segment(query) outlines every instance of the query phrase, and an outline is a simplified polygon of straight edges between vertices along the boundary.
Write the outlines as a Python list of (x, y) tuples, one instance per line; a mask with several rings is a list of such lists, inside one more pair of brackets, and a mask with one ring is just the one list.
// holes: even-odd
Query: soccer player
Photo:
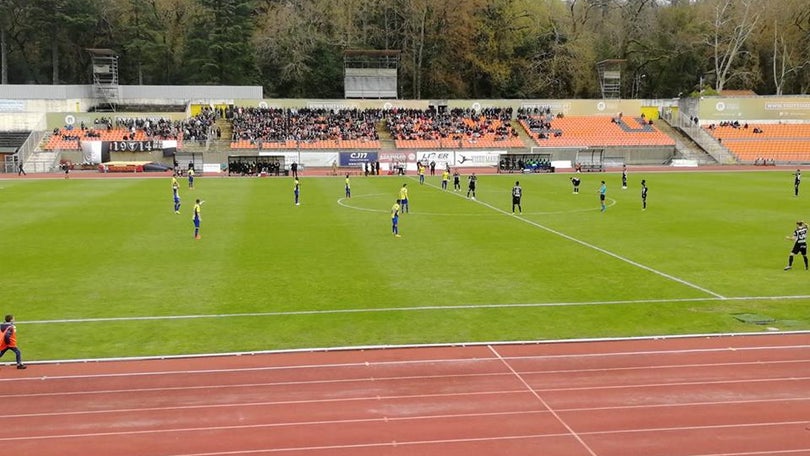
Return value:
[(606, 210), (606, 195), (607, 189), (606, 184), (604, 180), (602, 180), (601, 183), (599, 190), (598, 189), (600, 200), (601, 208), (601, 212), (605, 212)]
[(454, 186), (454, 191), (459, 191), (461, 190), (460, 179), (460, 175), (458, 171), (459, 170), (455, 170), (453, 174)]
[(422, 164), (421, 162), (417, 164), (418, 170), (419, 181), (420, 185), (423, 185), (425, 181), (425, 168)]
[(799, 192), (799, 188), (801, 181), (801, 173), (799, 169), (797, 169), (794, 175), (794, 196), (798, 196)]
[(447, 169), (445, 169), (442, 174), (442, 181), (441, 186), (443, 190), (447, 190), (450, 173)]
[(476, 199), (476, 195), (477, 177), (474, 172), (468, 177), (468, 185), (467, 198), (470, 198), (471, 194), (474, 201)]
[(300, 182), (298, 177), (294, 177), (294, 202), (296, 206), (300, 205), (299, 199), (300, 195)]
[(396, 237), (400, 237), (398, 230), (398, 219), (401, 207), (399, 198), (392, 207), (391, 210), (392, 232)]
[(573, 188), (573, 194), (579, 194), (579, 188), (581, 181), (579, 177), (571, 177), (570, 180), (572, 184)]
[(515, 215), (515, 207), (517, 206), (520, 214), (522, 215), (522, 208), (521, 204), (522, 192), (522, 188), (519, 183), (519, 181), (516, 181), (514, 186), (512, 189), (512, 214)]
[(796, 229), (795, 229), (792, 236), (787, 237), (788, 240), (793, 240), (794, 244), (789, 257), (788, 264), (783, 270), (791, 270), (795, 254), (801, 254), (805, 265), (805, 270), (808, 270), (807, 246), (807, 238), (808, 226), (802, 221), (796, 221)]
[(402, 213), (409, 213), (409, 202), (407, 184), (403, 184), (400, 191), (399, 203), (401, 206)]
[(171, 185), (173, 189), (179, 187), (179, 184), (177, 180), (177, 173), (173, 174), (171, 181)]
[(193, 223), (195, 228), (194, 231), (194, 239), (200, 239), (201, 237), (199, 233), (200, 229), (201, 215), (201, 207), (202, 203), (200, 199), (196, 199), (196, 202), (193, 208)]
[(188, 185), (189, 189), (194, 189), (194, 170), (190, 168), (187, 172), (188, 180)]
[(179, 214), (179, 210), (181, 205), (181, 202), (179, 194), (179, 188), (177, 185), (173, 185), (172, 187), (174, 206), (174, 210), (176, 214)]
[(625, 165), (623, 165), (622, 176), (622, 189), (627, 189), (627, 166)]
[(349, 175), (347, 172), (345, 179), (345, 195), (347, 198), (351, 198), (350, 180)]
[(5, 316), (5, 322), (0, 325), (0, 358), (9, 350), (14, 351), (16, 358), (16, 363), (17, 369), (25, 369), (28, 367), (22, 363), (21, 351), (18, 349), (16, 336), (17, 332), (14, 323), (14, 316), (10, 314)]
[(643, 179), (641, 182), (641, 192), (642, 206), (642, 210), (646, 210), (647, 206), (647, 198), (648, 188), (646, 185), (646, 180)]

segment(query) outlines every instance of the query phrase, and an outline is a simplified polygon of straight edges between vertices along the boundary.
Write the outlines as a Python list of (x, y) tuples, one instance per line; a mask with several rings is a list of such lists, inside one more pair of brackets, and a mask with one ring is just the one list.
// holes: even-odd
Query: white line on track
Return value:
[(509, 362), (501, 357), (500, 353), (496, 350), (494, 346), (488, 346), (489, 349), (518, 380), (537, 400), (541, 404), (544, 409), (548, 411), (587, 452), (593, 456), (598, 456), (595, 452), (569, 424), (562, 418), (558, 412), (554, 410), (548, 402), (539, 394), (538, 390), (534, 389), (524, 378), (521, 374), (517, 372)]
[[(136, 435), (152, 435), (179, 432), (207, 432), (219, 430), (281, 429), (299, 426), (381, 422), (401, 422), (447, 418), (490, 417), (524, 415), (543, 413), (558, 413), (576, 411), (683, 407), (705, 405), (798, 403), (810, 400), (810, 396), (743, 400), (641, 405), (631, 404), (605, 407), (560, 409), (545, 411), (526, 411), (432, 415), (401, 417), (387, 417), (277, 423), (261, 423), (231, 426), (149, 429), (125, 431), (6, 437), (0, 441), (35, 441), (105, 436)], [(642, 428), (567, 433), (503, 436), (398, 442), (381, 442), (369, 441), (346, 445), (327, 445), (308, 448), (296, 447), (255, 448), (251, 450), (197, 453), (187, 453), (183, 456), (203, 456), (293, 452), (311, 449), (385, 448), (394, 445), (416, 448), (420, 445), (434, 445), (442, 443), (499, 441), (575, 436), (579, 439), (591, 435), (602, 435), (721, 429), (755, 430), (764, 427), (806, 425), (807, 421), (772, 421), (756, 423), (685, 426), (646, 429)], [(174, 410), (272, 405), (365, 400), (418, 399), (436, 397), (501, 395), (527, 392), (524, 387), (514, 391), (501, 391), (446, 393), (429, 395), (344, 397), (339, 399), (284, 401), (264, 403), (221, 404), (98, 411), (87, 411), (87, 414), (141, 412), (156, 410)], [(399, 361), (385, 361), (372, 363), (379, 366), (422, 363), (455, 362), (497, 362), (506, 363), (510, 360), (531, 358), (548, 359), (653, 354), (725, 352), (730, 349), (725, 347), (573, 354), (502, 357), (490, 346), (494, 358), (459, 359)], [(601, 389), (685, 386), (703, 386), (710, 384), (781, 382), (795, 383), (809, 378), (792, 376), (781, 378), (721, 381), (709, 382), (702, 381), (637, 385), (616, 385), (601, 387), (529, 389), (536, 395), (549, 391), (571, 391)], [(222, 369), (213, 370), (135, 373), (137, 375), (156, 375), (222, 372), (311, 368), (343, 366), (368, 366), (366, 362), (300, 366), (280, 366), (264, 368)], [(736, 347), (734, 351), (797, 350), (806, 353), (810, 345), (795, 345)], [(762, 364), (763, 362), (745, 362), (685, 364), (636, 368), (645, 370), (668, 367), (723, 366), (738, 366), (742, 364)], [(739, 453), (721, 453), (725, 456), (787, 455), (809, 449), (798, 450)], [(412, 377), (394, 377), (335, 380), (299, 383), (331, 383), (343, 381), (375, 381), (407, 379)], [(633, 367), (619, 367), (602, 369), (581, 369), (562, 372), (627, 370)], [(83, 413), (74, 411), (50, 414), (44, 413), (26, 415), (40, 417)], [(67, 375), (58, 378), (79, 379), (104, 376)], [(781, 364), (791, 362), (810, 362), (806, 360), (789, 361), (774, 360), (763, 364)], [(514, 376), (516, 371), (507, 365), (510, 371), (496, 374)], [(426, 377), (471, 377), (470, 373), (459, 376), (430, 376)], [(5, 415), (0, 419), (20, 417), (25, 415)], [(719, 453), (707, 453), (699, 456), (720, 456)], [(477, 376), (495, 374), (472, 374)], [(532, 372), (524, 372), (520, 375), (527, 375)], [(300, 382), (283, 383), (293, 385)], [(112, 374), (118, 376), (133, 374)], [(235, 387), (231, 385), (215, 387)]]

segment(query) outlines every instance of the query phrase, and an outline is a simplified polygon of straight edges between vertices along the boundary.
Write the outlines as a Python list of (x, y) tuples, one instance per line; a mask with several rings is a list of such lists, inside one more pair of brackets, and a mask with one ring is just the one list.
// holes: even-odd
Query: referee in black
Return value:
[(516, 181), (511, 193), (512, 193), (512, 210), (513, 216), (515, 213), (515, 207), (517, 207), (522, 216), (522, 208), (521, 204), (522, 192), (522, 188), (519, 183), (519, 181)]

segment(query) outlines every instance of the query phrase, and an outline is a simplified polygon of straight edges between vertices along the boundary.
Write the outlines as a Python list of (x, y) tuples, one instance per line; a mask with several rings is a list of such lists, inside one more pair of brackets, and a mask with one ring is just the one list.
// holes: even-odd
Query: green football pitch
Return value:
[[(810, 219), (810, 194), (794, 197), (791, 170), (759, 172), (630, 173), (629, 189), (622, 189), (619, 174), (583, 174), (580, 194), (574, 196), (568, 174), (480, 175), (477, 199), (466, 199), (464, 192), (442, 191), (439, 176), (429, 176), (423, 186), (412, 176), (352, 177), (352, 198), (345, 198), (343, 177), (301, 177), (301, 206), (294, 206), (292, 178), (198, 178), (194, 191), (181, 186), (182, 207), (179, 216), (173, 210), (169, 178), (0, 180), (0, 244), (3, 312), (16, 314), (20, 345), (27, 361), (368, 346), (804, 330), (810, 329), (810, 275), (798, 256), (792, 270), (783, 272), (792, 243), (786, 239), (799, 219)], [(410, 213), (400, 216), (400, 238), (391, 234), (390, 210), (404, 182), (410, 190)], [(201, 239), (194, 240), (191, 213), (194, 198), (203, 198)], [(522, 216), (511, 214), (511, 186), (519, 179), (524, 191)], [(600, 212), (597, 189), (602, 178), (608, 183), (608, 210)], [(648, 210), (641, 211), (640, 179), (649, 185)]]

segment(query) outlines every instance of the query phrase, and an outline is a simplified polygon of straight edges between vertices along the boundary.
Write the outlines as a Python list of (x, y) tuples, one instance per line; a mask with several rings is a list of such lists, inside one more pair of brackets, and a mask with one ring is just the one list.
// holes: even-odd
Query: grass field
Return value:
[[(810, 219), (810, 195), (792, 196), (792, 172), (771, 171), (731, 173), (630, 173), (630, 189), (621, 190), (619, 174), (584, 174), (580, 195), (572, 195), (568, 174), (480, 176), (477, 201), (440, 189), (438, 175), (420, 186), (414, 177), (352, 177), (353, 198), (343, 199), (343, 177), (302, 177), (302, 206), (293, 206), (291, 178), (198, 178), (195, 191), (181, 187), (182, 214), (173, 214), (169, 178), (17, 180), (0, 180), (0, 244), (3, 312), (17, 315), (20, 346), (27, 361), (329, 347), (631, 336), (810, 329), (810, 276), (799, 257), (793, 271), (783, 271), (792, 244), (787, 239), (797, 219)], [(391, 235), (389, 210), (403, 182), (410, 188), (411, 212), (400, 217), (401, 239)], [(524, 189), (524, 215), (510, 215), (510, 188), (518, 178)], [(196, 197), (204, 199), (201, 240), (192, 239), (191, 207)], [(600, 214), (597, 190), (599, 179), (607, 180), (609, 209)], [(741, 322), (735, 314), (755, 314), (775, 320), (767, 326)], [(642, 212), (639, 191), (641, 177), (649, 181), (649, 209)]]

